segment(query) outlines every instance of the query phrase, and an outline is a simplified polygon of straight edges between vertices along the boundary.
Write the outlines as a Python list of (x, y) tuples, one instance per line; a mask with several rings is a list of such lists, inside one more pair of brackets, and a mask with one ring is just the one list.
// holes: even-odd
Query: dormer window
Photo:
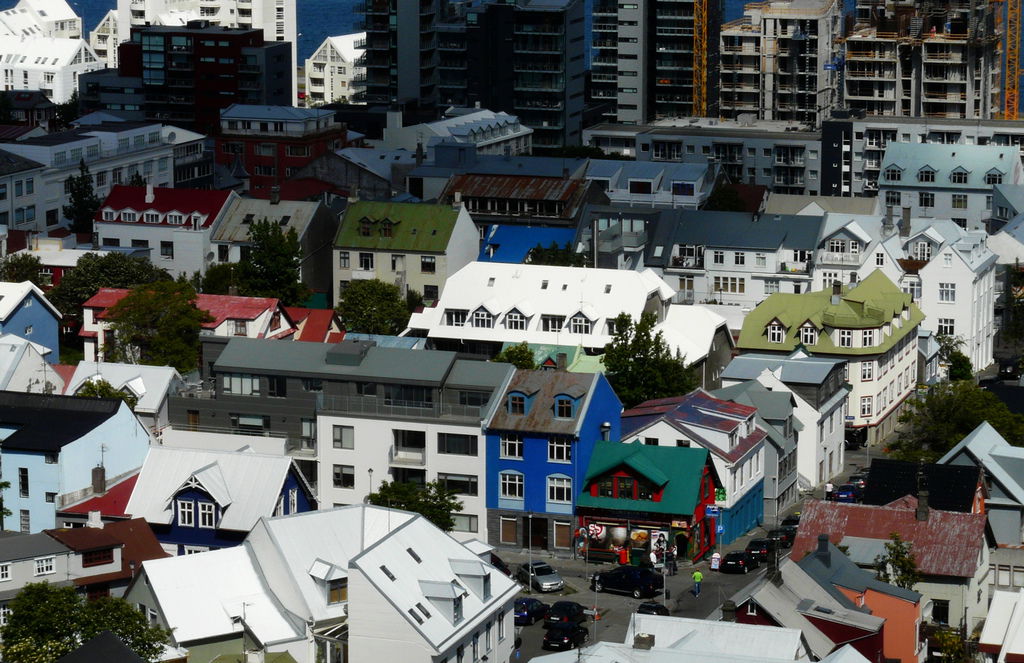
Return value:
[(1003, 183), (1003, 173), (998, 171), (993, 170), (987, 173), (985, 179), (985, 183), (988, 185), (995, 185)]
[(958, 169), (951, 172), (950, 177), (950, 182), (954, 184), (968, 184), (968, 172), (962, 169)]
[(144, 215), (144, 223), (158, 223), (160, 220), (160, 214), (156, 212), (146, 212)]
[(508, 413), (514, 415), (525, 415), (525, 409), (526, 400), (524, 394), (514, 393), (508, 396), (507, 406), (508, 408)]
[(506, 328), (512, 330), (526, 330), (526, 317), (518, 311), (513, 310), (506, 315), (505, 322)]
[(368, 223), (361, 223), (360, 225), (359, 232), (360, 236), (366, 237), (370, 237), (372, 233), (371, 232), (371, 225)]
[(194, 506), (194, 502), (190, 500), (176, 500), (177, 510), (177, 523), (179, 527), (195, 527)]
[(785, 339), (785, 330), (782, 325), (776, 322), (769, 325), (767, 331), (768, 341), (771, 343), (783, 343)]
[(205, 501), (198, 501), (199, 525), (200, 528), (204, 528), (211, 529), (215, 527), (216, 513), (216, 506), (214, 503)]
[(852, 330), (844, 329), (839, 331), (839, 347), (852, 347)]
[(557, 397), (555, 401), (555, 418), (571, 419), (573, 416), (573, 400), (567, 397)]
[(932, 247), (930, 243), (926, 241), (919, 241), (914, 244), (913, 254), (916, 260), (930, 260), (932, 256)]
[(132, 212), (125, 211), (121, 213), (121, 218), (123, 222), (136, 222), (136, 213)]
[(452, 326), (461, 327), (465, 326), (466, 321), (468, 314), (468, 310), (448, 309), (445, 312), (445, 324), (448, 326)]
[(801, 328), (800, 332), (801, 338), (801, 343), (807, 346), (816, 345), (818, 338), (818, 330), (814, 327), (809, 325)]
[(180, 214), (176, 213), (172, 213), (167, 216), (167, 222), (172, 225), (183, 225), (184, 221), (184, 217)]
[(581, 313), (579, 313), (570, 318), (570, 328), (572, 333), (577, 334), (591, 334), (594, 323)]
[(347, 578), (341, 578), (328, 581), (327, 604), (337, 604), (347, 601)]
[(493, 316), (486, 309), (480, 308), (474, 312), (472, 320), (472, 326), (476, 328), (493, 328)]
[(935, 170), (929, 167), (925, 167), (918, 171), (917, 178), (919, 182), (932, 183), (935, 181)]
[(380, 231), (381, 236), (385, 238), (393, 238), (393, 224), (389, 222), (386, 222), (382, 224)]
[(875, 330), (873, 329), (862, 330), (862, 347), (871, 347), (875, 345)]
[(902, 175), (902, 171), (899, 167), (891, 166), (885, 169), (884, 173), (885, 179), (889, 181), (896, 182), (901, 181)]
[(103, 213), (103, 220), (107, 221), (111, 221), (115, 220), (117, 215), (115, 211), (109, 210), (105, 210)]
[(542, 315), (541, 322), (542, 331), (547, 332), (560, 332), (565, 324), (565, 316), (549, 315)]

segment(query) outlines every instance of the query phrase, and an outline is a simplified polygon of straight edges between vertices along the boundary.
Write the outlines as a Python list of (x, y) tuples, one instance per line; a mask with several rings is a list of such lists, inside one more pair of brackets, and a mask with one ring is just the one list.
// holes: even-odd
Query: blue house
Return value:
[(161, 545), (172, 554), (187, 554), (239, 545), (260, 518), (304, 512), (316, 509), (315, 495), (289, 456), (254, 453), (250, 451), (221, 451), (160, 447), (150, 448), (125, 510), (130, 516), (143, 518), (149, 523)]
[(59, 327), (61, 314), (46, 298), (41, 290), (28, 280), (20, 283), (0, 282), (0, 332), (17, 336), (52, 350), (46, 357), (49, 362), (54, 364), (59, 363)]
[(150, 442), (149, 433), (121, 399), (102, 399), (0, 391), (0, 465), (3, 479), (11, 484), (3, 493), (3, 505), (13, 513), (2, 528), (35, 533), (55, 526), (56, 506), (90, 493), (94, 485), (101, 492), (106, 489), (105, 476), (116, 477), (136, 470), (145, 458)]
[(583, 483), (595, 444), (599, 440), (619, 439), (621, 403), (603, 374), (573, 373), (563, 371), (517, 370), (502, 394), (492, 405), (484, 424), (487, 460), (487, 520), (489, 541), (496, 545), (534, 548), (540, 550), (572, 549), (576, 496)]

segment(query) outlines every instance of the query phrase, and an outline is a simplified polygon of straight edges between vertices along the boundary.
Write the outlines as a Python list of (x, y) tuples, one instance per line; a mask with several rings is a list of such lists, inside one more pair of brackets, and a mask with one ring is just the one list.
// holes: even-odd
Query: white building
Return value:
[(29, 393), (64, 393), (64, 379), (47, 359), (51, 352), (49, 348), (11, 334), (2, 334), (0, 338), (0, 391), (17, 391)]
[(463, 659), (506, 661), (512, 656), (515, 635), (512, 606), (519, 586), (421, 516), (362, 504), (344, 508), (260, 520), (240, 547), (147, 562), (125, 597), (147, 613), (152, 621), (172, 631), (172, 644), (188, 648), (192, 657), (243, 645), (258, 653), (289, 652), (299, 663), (383, 660), (397, 660), (421, 663)]
[(842, 471), (844, 463), (844, 435), (848, 393), (845, 387), (845, 361), (835, 358), (811, 357), (799, 349), (787, 357), (752, 353), (738, 356), (726, 367), (722, 375), (723, 385), (732, 385), (754, 379), (769, 390), (791, 393), (796, 404), (795, 416), (802, 426), (797, 430), (797, 470), (800, 489), (813, 488), (831, 479)]
[[(155, 186), (170, 187), (175, 185), (176, 150), (188, 148), (202, 149), (203, 135), (160, 123), (139, 123), (119, 122), (80, 127), (72, 130), (3, 144), (4, 150), (44, 165), (42, 173), (32, 179), (31, 192), (26, 181), (25, 193), (35, 193), (31, 211), (15, 212), (13, 227), (22, 230), (50, 230), (64, 220), (63, 207), (67, 202), (69, 177), (79, 175), (80, 161), (85, 161), (93, 177), (95, 194), (103, 199), (114, 185), (125, 183), (137, 172)], [(23, 195), (16, 185), (15, 196)]]
[(94, 30), (89, 33), (89, 43), (99, 60), (104, 63), (104, 68), (118, 69), (118, 48), (119, 42), (118, 15), (116, 10), (111, 9), (104, 16)]
[(429, 158), (433, 158), (433, 146), (440, 142), (476, 145), (476, 154), (507, 155), (511, 156), (530, 155), (532, 148), (532, 129), (521, 124), (518, 117), (504, 112), (494, 112), (486, 109), (464, 108), (449, 108), (444, 118), (436, 121), (402, 127), (402, 112), (393, 110), (387, 114), (387, 125), (378, 146), (387, 149), (405, 149), (414, 152), (420, 144)]
[(691, 163), (658, 163), (618, 160), (605, 160), (589, 159), (585, 179), (598, 183), (613, 205), (644, 207), (698, 209), (705, 203), (715, 183), (717, 169), (706, 161)]
[(884, 215), (851, 215), (830, 213), (826, 215), (816, 257), (813, 281), (821, 289), (829, 288), (834, 282), (853, 283), (877, 269), (881, 271), (902, 290), (910, 294), (926, 316), (921, 326), (940, 335), (960, 338), (964, 343), (960, 349), (970, 360), (975, 371), (980, 371), (993, 362), (994, 315), (997, 255), (988, 248), (989, 236), (984, 230), (966, 230), (949, 219), (910, 217), (910, 208), (904, 208), (902, 218), (896, 219), (890, 207)]
[(362, 52), (357, 49), (357, 43), (365, 42), (366, 32), (361, 32), (328, 37), (324, 41), (305, 62), (304, 72), (305, 78), (306, 105), (311, 106), (334, 102), (351, 103), (358, 86), (356, 81), (365, 76), (365, 66), (355, 64)]
[(168, 425), (168, 396), (177, 393), (184, 384), (182, 378), (173, 367), (99, 362), (81, 360), (62, 393), (74, 395), (87, 385), (95, 381), (106, 381), (115, 389), (129, 394), (137, 399), (133, 412), (152, 434), (157, 434)]
[(83, 38), (82, 22), (65, 0), (20, 0), (13, 8), (0, 11), (0, 33), (12, 36), (31, 38), (40, 36), (53, 38), (77, 40)]
[[(289, 41), (292, 47), (292, 63), (297, 63), (296, 52), (297, 37), (296, 0), (118, 0), (116, 23), (119, 29), (118, 43), (129, 40), (131, 26), (160, 25), (169, 26), (184, 25), (191, 20), (202, 20), (228, 28), (262, 29), (266, 42)], [(293, 106), (297, 98), (296, 74), (292, 74), (292, 92)]]
[(104, 68), (104, 63), (100, 61), (88, 43), (82, 39), (69, 39), (39, 36), (30, 38), (8, 35), (0, 35), (0, 59), (4, 61), (2, 85), (4, 90), (25, 89), (39, 89), (55, 103), (64, 103), (78, 87), (78, 78), (80, 74)]

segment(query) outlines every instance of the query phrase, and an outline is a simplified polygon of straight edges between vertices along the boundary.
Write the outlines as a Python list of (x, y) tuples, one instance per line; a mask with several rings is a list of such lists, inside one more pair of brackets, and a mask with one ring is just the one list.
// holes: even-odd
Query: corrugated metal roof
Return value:
[(545, 177), (526, 175), (499, 175), (465, 174), (452, 176), (440, 197), (446, 199), (460, 192), (463, 198), (483, 198), (569, 202), (582, 184), (581, 180), (558, 177)]
[(963, 578), (973, 577), (976, 573), (981, 547), (987, 545), (985, 538), (986, 515), (982, 514), (960, 513), (930, 509), (927, 520), (919, 521), (915, 516), (917, 500), (908, 496), (890, 506), (877, 506), (812, 500), (805, 503), (797, 538), (793, 546), (795, 550), (810, 550), (816, 548), (818, 533), (828, 533), (831, 542), (840, 544), (846, 536), (885, 541), (895, 532), (911, 545), (918, 569), (922, 574)]
[[(1018, 149), (1014, 146), (947, 144), (915, 143), (890, 141), (882, 159), (882, 174), (877, 181), (880, 187), (914, 188), (918, 186), (917, 173), (926, 167), (934, 171), (934, 181), (928, 184), (929, 188), (965, 190), (971, 188), (992, 189), (985, 182), (986, 175), (993, 171), (1011, 175), (1006, 181), (1013, 182), (1015, 172), (1019, 173), (1021, 166)], [(903, 170), (901, 180), (889, 182), (883, 174), (890, 166)], [(959, 170), (967, 173), (967, 183), (961, 184), (951, 182), (951, 173)]]
[(287, 474), (294, 464), (290, 457), (233, 451), (214, 451), (151, 446), (125, 511), (133, 516), (145, 518), (148, 523), (170, 524), (174, 518), (173, 496), (194, 475), (220, 504), (222, 511), (219, 529), (248, 532), (259, 518), (273, 513)]
[[(276, 298), (248, 297), (226, 295), (196, 294), (196, 307), (210, 314), (212, 320), (202, 323), (203, 328), (214, 329), (228, 319), (253, 320), (269, 310), (273, 310), (279, 308), (279, 302)], [(129, 294), (130, 290), (119, 288), (102, 288), (83, 304), (83, 308), (109, 309)], [(103, 310), (95, 314), (99, 318), (105, 318), (107, 311)]]
[(503, 401), (510, 393), (517, 392), (528, 395), (529, 405), (524, 415), (510, 414), (507, 407), (497, 407), (486, 427), (494, 430), (517, 431), (570, 435), (574, 435), (585, 413), (583, 400), (576, 405), (572, 417), (560, 418), (555, 416), (555, 397), (564, 393), (577, 400), (593, 388), (596, 378), (595, 374), (557, 371), (517, 370), (503, 396)]
[(459, 211), (451, 206), (420, 203), (392, 203), (361, 201), (348, 205), (342, 219), (335, 242), (335, 247), (440, 253), (445, 252), (459, 216)]
[(304, 233), (316, 214), (322, 203), (316, 202), (281, 199), (277, 204), (265, 199), (237, 198), (231, 204), (211, 238), (215, 242), (232, 242), (245, 243), (251, 241), (250, 232), (253, 222), (268, 221), (275, 223), (284, 234), (293, 229), (299, 238), (303, 237)]
[(734, 357), (723, 371), (722, 378), (729, 380), (748, 380), (757, 378), (764, 370), (777, 371), (781, 369), (781, 381), (790, 384), (805, 384), (820, 385), (837, 365), (841, 365), (846, 360), (835, 358), (799, 356), (794, 355), (789, 357), (751, 353)]
[[(798, 660), (805, 654), (801, 632), (796, 629), (721, 621), (634, 613), (631, 617), (623, 642), (632, 646), (635, 634), (650, 634), (654, 636), (656, 647), (670, 647), (675, 649), (716, 652), (726, 656), (741, 655), (763, 657), (767, 659)], [(678, 647), (674, 645), (685, 638), (686, 642)], [(691, 660), (687, 657), (678, 660)]]

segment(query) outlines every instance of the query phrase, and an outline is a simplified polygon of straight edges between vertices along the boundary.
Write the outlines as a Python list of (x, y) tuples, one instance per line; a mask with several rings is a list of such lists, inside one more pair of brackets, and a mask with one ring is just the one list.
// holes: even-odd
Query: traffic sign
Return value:
[(709, 505), (705, 507), (705, 511), (706, 515), (711, 516), (718, 516), (720, 513), (720, 508), (716, 505)]
[(724, 525), (718, 525), (716, 529), (716, 531), (719, 535), (720, 534), (724, 533)]
[(593, 616), (597, 614), (597, 610), (593, 609), (584, 609), (583, 612), (584, 614), (589, 616)]

